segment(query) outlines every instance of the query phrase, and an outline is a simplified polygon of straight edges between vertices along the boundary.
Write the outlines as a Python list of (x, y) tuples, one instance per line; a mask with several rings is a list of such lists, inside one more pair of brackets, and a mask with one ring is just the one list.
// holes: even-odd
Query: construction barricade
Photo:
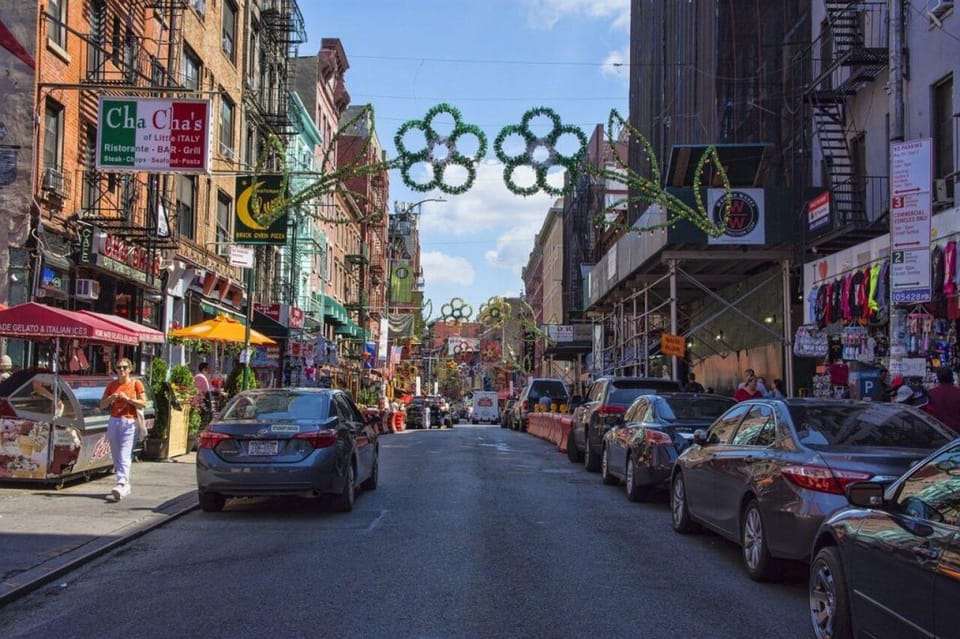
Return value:
[(556, 444), (561, 452), (566, 452), (566, 445), (571, 426), (571, 417), (565, 414), (538, 412), (528, 414), (527, 432), (536, 437)]

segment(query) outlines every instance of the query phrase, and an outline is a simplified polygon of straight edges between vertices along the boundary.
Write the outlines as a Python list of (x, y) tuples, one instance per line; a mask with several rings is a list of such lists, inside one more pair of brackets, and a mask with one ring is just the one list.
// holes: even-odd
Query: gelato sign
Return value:
[(144, 171), (190, 173), (209, 173), (210, 100), (183, 100), (148, 98), (124, 98), (100, 97), (95, 168), (108, 171)]

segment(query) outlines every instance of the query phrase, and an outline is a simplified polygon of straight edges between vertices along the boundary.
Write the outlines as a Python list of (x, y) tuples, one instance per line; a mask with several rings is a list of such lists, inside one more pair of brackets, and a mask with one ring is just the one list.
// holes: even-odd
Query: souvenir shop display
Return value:
[(795, 334), (793, 347), (795, 355), (801, 357), (812, 357), (823, 358), (828, 354), (829, 340), (827, 334), (819, 329), (816, 324), (806, 324), (799, 327)]

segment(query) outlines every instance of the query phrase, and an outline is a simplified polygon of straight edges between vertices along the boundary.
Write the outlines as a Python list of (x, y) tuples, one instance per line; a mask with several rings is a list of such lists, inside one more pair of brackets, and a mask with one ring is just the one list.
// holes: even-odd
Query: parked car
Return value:
[(820, 639), (843, 639), (862, 636), (881, 637), (955, 637), (960, 627), (960, 492), (960, 440), (955, 440), (915, 466), (889, 487), (877, 482), (854, 483), (847, 488), (851, 506), (836, 512), (821, 525), (812, 549), (809, 585), (810, 620), (816, 637)]
[(307, 497), (333, 496), (335, 507), (341, 511), (352, 511), (358, 486), (369, 491), (377, 487), (379, 470), (379, 445), (375, 420), (367, 421), (347, 393), (334, 389), (304, 388), (272, 388), (241, 392), (230, 400), (219, 417), (200, 433), (196, 462), (199, 504), (207, 512), (221, 511), (228, 497), (288, 495)]
[(513, 413), (515, 405), (517, 401), (516, 399), (507, 399), (501, 414), (500, 425), (503, 428), (513, 428)]
[(694, 431), (699, 428), (707, 428), (736, 402), (730, 398), (718, 395), (689, 393), (666, 393), (662, 395), (640, 395), (628, 408), (621, 423), (613, 425), (603, 437), (601, 472), (603, 482), (610, 485), (625, 482), (627, 496), (630, 501), (647, 500), (656, 490), (668, 485), (673, 465), (679, 455), (692, 441)]
[(513, 428), (522, 432), (527, 430), (527, 421), (529, 413), (535, 410), (534, 406), (546, 395), (550, 398), (552, 404), (563, 405), (570, 405), (570, 395), (566, 385), (561, 378), (530, 378), (522, 390), (514, 407), (514, 411), (511, 421)]
[(682, 390), (678, 381), (659, 378), (603, 376), (594, 380), (588, 391), (586, 399), (573, 413), (570, 433), (567, 446), (568, 458), (575, 462), (583, 461), (587, 470), (591, 472), (599, 471), (601, 467), (601, 452), (604, 435), (612, 427), (621, 423), (626, 410), (637, 397), (643, 395)]
[[(113, 461), (106, 435), (110, 410), (100, 408), (99, 404), (108, 383), (115, 378), (107, 376), (55, 375), (48, 371), (24, 371), (17, 372), (0, 384), (0, 479), (36, 480), (57, 483), (78, 476), (89, 477), (96, 473), (112, 471)], [(144, 414), (146, 427), (152, 429), (155, 419), (155, 407), (150, 384), (136, 376), (143, 384), (147, 398)], [(134, 447), (135, 452), (141, 449), (143, 443), (137, 440)], [(57, 397), (56, 409), (53, 399)]]
[(921, 410), (899, 404), (821, 399), (761, 399), (739, 403), (722, 415), (707, 432), (696, 431), (693, 444), (679, 456), (672, 475), (671, 506), (673, 529), (688, 533), (697, 523), (741, 544), (743, 562), (751, 579), (767, 580), (779, 574), (779, 559), (807, 559), (817, 530), (824, 518), (846, 505), (845, 486), (859, 481), (892, 482), (917, 461), (954, 438), (956, 434)]

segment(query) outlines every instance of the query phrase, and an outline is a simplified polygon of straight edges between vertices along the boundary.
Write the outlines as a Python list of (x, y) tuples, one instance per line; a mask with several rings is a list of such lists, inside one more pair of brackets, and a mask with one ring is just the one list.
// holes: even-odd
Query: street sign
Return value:
[(193, 173), (209, 173), (210, 125), (210, 100), (197, 100), (100, 96), (95, 164), (98, 170), (117, 172), (126, 171)]
[(926, 138), (891, 144), (891, 192), (893, 196), (909, 193), (930, 192), (932, 180), (932, 161), (933, 153), (932, 138)]
[(929, 188), (925, 191), (891, 196), (890, 220), (891, 246), (892, 250), (903, 249), (915, 249), (922, 248), (929, 249), (931, 234), (931, 220), (932, 208), (931, 195)]
[(927, 302), (932, 299), (931, 274), (931, 257), (929, 248), (925, 247), (917, 250), (894, 250), (891, 254), (891, 298), (894, 303), (918, 303)]
[(254, 262), (254, 250), (253, 246), (245, 245), (230, 245), (229, 250), (229, 264), (234, 267), (247, 268), (253, 268)]
[(685, 353), (686, 342), (684, 337), (667, 333), (661, 333), (661, 351), (663, 355), (683, 357)]

